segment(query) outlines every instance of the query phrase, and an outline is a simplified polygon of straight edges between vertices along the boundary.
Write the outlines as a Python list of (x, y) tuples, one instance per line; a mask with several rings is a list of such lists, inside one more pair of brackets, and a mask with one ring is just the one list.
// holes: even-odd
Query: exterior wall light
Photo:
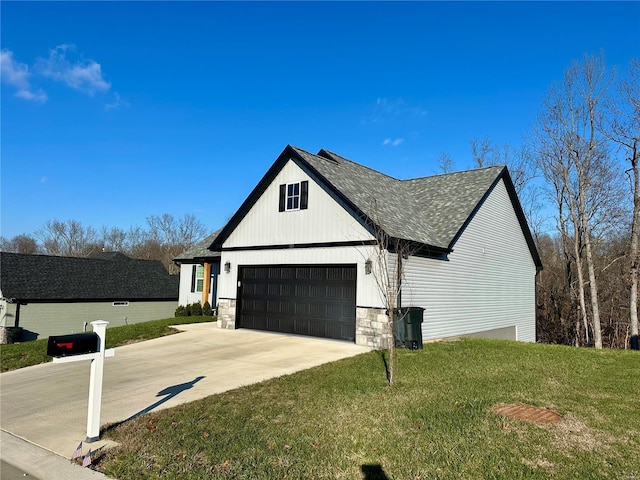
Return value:
[(365, 274), (368, 275), (372, 273), (372, 261), (369, 259), (368, 258), (365, 262)]
[(229, 261), (227, 261), (224, 266), (225, 273), (230, 273), (231, 265)]

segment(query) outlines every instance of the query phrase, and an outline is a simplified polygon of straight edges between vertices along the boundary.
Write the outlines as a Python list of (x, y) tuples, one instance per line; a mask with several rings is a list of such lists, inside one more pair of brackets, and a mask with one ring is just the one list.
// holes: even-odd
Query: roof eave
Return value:
[(543, 266), (527, 221), (506, 165), (496, 177), (489, 188), (478, 202), (470, 214), (447, 247), (453, 252), (453, 247), (476, 214), (498, 183), (504, 179), (506, 189), (513, 207), (537, 271), (543, 270)]

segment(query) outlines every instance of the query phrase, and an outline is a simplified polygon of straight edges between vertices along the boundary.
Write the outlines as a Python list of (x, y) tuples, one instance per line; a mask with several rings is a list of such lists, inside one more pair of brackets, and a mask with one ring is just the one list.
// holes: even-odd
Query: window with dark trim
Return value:
[(285, 184), (280, 184), (279, 197), (279, 212), (288, 211), (304, 210), (308, 208), (308, 181), (301, 181), (301, 182)]
[(204, 267), (201, 265), (193, 265), (192, 268), (191, 289), (189, 290), (192, 292), (202, 292), (203, 288), (204, 280)]

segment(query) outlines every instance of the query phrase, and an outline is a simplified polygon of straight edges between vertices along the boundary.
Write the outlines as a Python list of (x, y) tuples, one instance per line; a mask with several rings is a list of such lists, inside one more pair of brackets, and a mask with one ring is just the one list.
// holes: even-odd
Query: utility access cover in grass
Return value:
[(562, 416), (556, 412), (546, 408), (539, 407), (523, 404), (511, 404), (507, 405), (502, 405), (494, 406), (491, 410), (495, 413), (512, 418), (538, 423), (556, 423), (562, 420)]

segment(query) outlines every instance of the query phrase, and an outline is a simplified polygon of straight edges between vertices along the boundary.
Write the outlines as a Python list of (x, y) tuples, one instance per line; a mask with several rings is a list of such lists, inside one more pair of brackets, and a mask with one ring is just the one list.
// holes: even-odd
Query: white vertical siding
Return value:
[(179, 277), (180, 281), (179, 286), (179, 297), (178, 304), (184, 306), (195, 302), (198, 300), (197, 295), (202, 295), (191, 292), (192, 264), (180, 264), (180, 273)]
[[(374, 254), (374, 248), (370, 246), (362, 246), (359, 247), (303, 248), (254, 251), (239, 251), (223, 252), (221, 263), (223, 267), (219, 277), (218, 292), (218, 298), (236, 299), (237, 289), (238, 265), (312, 264), (355, 264), (357, 268), (356, 299), (357, 306), (372, 307), (383, 307), (373, 274), (365, 275), (365, 261)], [(230, 261), (231, 268), (229, 273), (224, 272), (224, 264)]]
[(0, 326), (7, 326), (12, 327), (14, 320), (14, 314), (9, 312), (8, 309), (9, 304), (3, 298), (0, 290)]
[[(242, 221), (225, 241), (224, 247), (271, 245), (367, 240), (373, 237), (329, 195), (293, 162), (289, 161), (278, 174), (271, 184), (253, 206)], [(304, 181), (309, 181), (308, 200), (308, 209), (286, 212), (279, 212), (279, 185)]]
[(423, 326), (424, 340), (435, 339), (515, 326), (518, 340), (535, 341), (535, 277), (536, 269), (504, 184), (502, 180), (495, 188), (457, 241), (448, 261), (412, 257), (405, 262), (405, 277), (402, 298), (403, 306), (420, 306), (426, 309)]
[[(193, 264), (180, 264), (180, 274), (179, 295), (178, 304), (184, 306), (202, 301), (202, 292), (191, 292), (192, 270)], [(213, 298), (213, 292), (210, 292), (208, 297), (210, 305), (214, 308), (218, 300)], [(212, 283), (215, 275), (217, 276), (212, 266)]]

